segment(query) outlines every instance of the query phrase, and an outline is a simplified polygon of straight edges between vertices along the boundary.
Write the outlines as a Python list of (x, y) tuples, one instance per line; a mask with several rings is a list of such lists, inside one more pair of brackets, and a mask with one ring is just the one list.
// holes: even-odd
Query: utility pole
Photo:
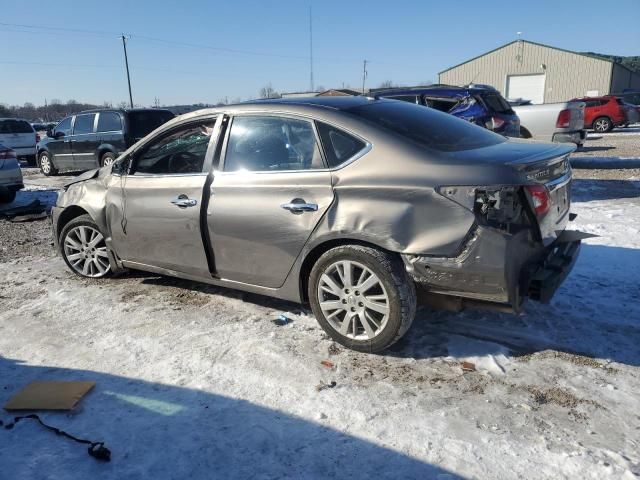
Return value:
[(131, 86), (129, 69), (126, 45), (126, 36), (122, 33), (121, 37), (123, 45), (125, 61), (126, 70), (127, 76), (128, 86), (130, 101), (130, 105), (132, 109), (134, 105), (134, 103), (133, 105)]
[(365, 81), (368, 73), (366, 68), (367, 64), (367, 60), (364, 60), (363, 66), (363, 70), (362, 89), (362, 94), (366, 93), (365, 92)]
[(313, 41), (312, 18), (312, 7), (310, 4), (309, 9), (309, 23), (310, 45), (310, 91), (314, 92), (314, 85), (313, 62)]

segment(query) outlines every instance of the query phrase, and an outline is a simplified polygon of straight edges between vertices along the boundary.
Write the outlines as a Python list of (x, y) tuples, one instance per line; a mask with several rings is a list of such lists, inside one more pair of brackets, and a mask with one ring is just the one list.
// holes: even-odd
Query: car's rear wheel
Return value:
[(599, 133), (605, 133), (611, 131), (613, 128), (613, 124), (611, 120), (607, 117), (597, 117), (593, 122), (593, 130)]
[(114, 153), (111, 152), (107, 152), (102, 155), (101, 160), (101, 167), (113, 165), (115, 161), (116, 157)]
[(52, 159), (51, 155), (47, 152), (41, 152), (38, 159), (38, 164), (41, 171), (45, 176), (54, 176), (58, 174), (58, 170), (55, 166)]
[(356, 245), (348, 245), (334, 248), (324, 253), (313, 267), (309, 279), (308, 292), (312, 310), (322, 328), (337, 342), (352, 349), (365, 352), (378, 352), (387, 348), (401, 338), (410, 326), (415, 316), (416, 302), (415, 285), (407, 273), (401, 260), (395, 256), (373, 248)]
[(78, 275), (91, 278), (101, 278), (111, 274), (111, 268), (104, 238), (98, 227), (89, 215), (83, 215), (73, 219), (64, 226), (60, 235), (60, 251), (65, 262), (72, 271)]

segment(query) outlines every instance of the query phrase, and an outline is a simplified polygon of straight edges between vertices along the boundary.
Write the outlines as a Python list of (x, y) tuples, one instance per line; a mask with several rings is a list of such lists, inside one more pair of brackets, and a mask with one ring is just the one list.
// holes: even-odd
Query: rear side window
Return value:
[(119, 114), (115, 112), (101, 112), (98, 117), (97, 132), (105, 132), (120, 131), (122, 128), (121, 118)]
[(332, 126), (323, 123), (317, 122), (318, 131), (322, 142), (329, 167), (334, 168), (340, 165), (360, 152), (366, 147), (366, 143), (359, 139), (347, 133)]
[(0, 134), (11, 134), (30, 133), (34, 133), (34, 129), (32, 127), (28, 122), (21, 120), (16, 120), (11, 119), (7, 120), (0, 120)]
[(503, 99), (500, 95), (496, 94), (483, 94), (481, 97), (489, 109), (494, 112), (501, 113), (511, 113), (512, 111), (511, 107), (507, 101)]
[(485, 147), (505, 142), (506, 138), (451, 115), (417, 105), (401, 102), (389, 102), (382, 100), (345, 110), (349, 113), (387, 131), (411, 141), (419, 145), (437, 150), (449, 152)]
[(92, 133), (93, 131), (93, 127), (95, 118), (95, 114), (85, 114), (83, 115), (77, 115), (74, 125), (74, 135)]
[(171, 112), (160, 110), (156, 111), (152, 110), (144, 110), (142, 111), (131, 111), (128, 113), (129, 133), (134, 139), (138, 139), (142, 138), (174, 117), (174, 116)]
[(312, 123), (308, 121), (290, 118), (271, 116), (239, 116), (234, 118), (231, 127), (224, 163), (224, 171), (254, 171), (258, 172), (275, 171), (293, 171), (319, 169), (324, 168)]

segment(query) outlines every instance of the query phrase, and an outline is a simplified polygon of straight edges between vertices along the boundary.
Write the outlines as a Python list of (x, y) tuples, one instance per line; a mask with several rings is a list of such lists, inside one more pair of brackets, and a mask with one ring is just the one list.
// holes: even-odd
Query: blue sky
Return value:
[[(256, 98), (260, 88), (270, 82), (277, 91), (301, 91), (309, 88), (309, 4), (313, 7), (315, 84), (327, 87), (361, 87), (363, 59), (369, 60), (367, 86), (377, 86), (385, 80), (408, 85), (437, 80), (437, 72), (515, 39), (518, 31), (530, 40), (572, 50), (627, 55), (640, 55), (640, 0), (615, 0), (604, 3), (590, 0), (482, 1), (406, 1), (401, 2), (295, 1), (194, 1), (190, 0), (172, 1), (63, 1), (39, 3), (0, 0), (0, 103), (19, 104), (29, 101), (41, 105), (45, 98), (100, 103), (107, 101), (117, 103), (128, 98), (119, 33), (131, 34), (128, 48), (135, 104), (151, 105), (157, 96), (163, 105)], [(94, 33), (5, 25), (14, 24), (90, 31)], [(212, 47), (204, 48), (168, 43), (161, 40)]]

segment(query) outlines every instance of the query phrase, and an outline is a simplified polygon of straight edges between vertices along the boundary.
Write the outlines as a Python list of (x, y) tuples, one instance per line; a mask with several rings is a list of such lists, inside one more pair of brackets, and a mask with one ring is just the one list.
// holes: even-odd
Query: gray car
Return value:
[(0, 144), (0, 203), (11, 203), (15, 198), (18, 191), (24, 188), (23, 179), (21, 168), (17, 158), (16, 152), (12, 149)]
[(319, 323), (337, 342), (357, 350), (375, 352), (390, 346), (406, 332), (415, 316), (417, 289), (499, 307), (521, 308), (525, 298), (547, 302), (571, 269), (579, 251), (580, 233), (564, 230), (569, 221), (571, 171), (567, 157), (576, 147), (508, 139), (449, 115), (409, 103), (360, 97), (315, 98), (255, 102), (194, 112), (169, 121), (122, 154), (113, 166), (87, 172), (68, 184), (52, 212), (54, 239), (69, 269), (82, 276), (99, 278), (127, 269), (140, 269), (310, 304)]

